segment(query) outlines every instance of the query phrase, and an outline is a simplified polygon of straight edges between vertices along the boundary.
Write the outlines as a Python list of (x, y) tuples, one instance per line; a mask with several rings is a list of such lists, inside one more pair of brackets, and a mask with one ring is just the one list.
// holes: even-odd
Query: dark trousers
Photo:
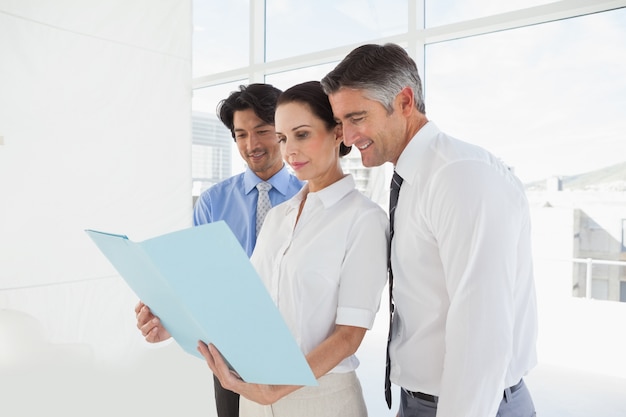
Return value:
[[(509, 390), (505, 391), (496, 416), (492, 417), (536, 417), (534, 405), (528, 390), (522, 380), (520, 389), (512, 393)], [(398, 417), (435, 417), (437, 412), (437, 400), (433, 401), (408, 395), (404, 390), (401, 390), (401, 402)]]
[(239, 417), (239, 395), (222, 387), (217, 377), (214, 374), (214, 391), (217, 414), (218, 417)]

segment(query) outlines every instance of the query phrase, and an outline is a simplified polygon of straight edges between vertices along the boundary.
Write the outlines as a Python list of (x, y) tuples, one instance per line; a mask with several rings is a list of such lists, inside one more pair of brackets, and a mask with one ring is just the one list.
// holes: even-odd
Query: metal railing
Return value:
[(586, 281), (585, 296), (588, 300), (592, 298), (592, 273), (594, 264), (605, 265), (622, 266), (626, 266), (626, 262), (622, 261), (616, 261), (604, 260), (589, 258), (573, 258), (572, 262), (586, 264)]

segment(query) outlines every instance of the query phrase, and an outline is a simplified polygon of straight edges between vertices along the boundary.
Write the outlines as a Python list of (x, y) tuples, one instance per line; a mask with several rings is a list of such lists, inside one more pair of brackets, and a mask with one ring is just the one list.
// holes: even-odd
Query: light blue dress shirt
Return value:
[[(247, 169), (242, 173), (231, 177), (214, 185), (201, 193), (195, 205), (193, 219), (194, 226), (224, 220), (232, 231), (250, 258), (256, 243), (256, 210), (258, 195), (257, 184), (262, 181), (253, 171)], [(291, 174), (285, 164), (282, 169), (267, 181), (273, 186), (269, 191), (269, 197), (273, 207), (291, 198), (301, 189), (304, 183)]]

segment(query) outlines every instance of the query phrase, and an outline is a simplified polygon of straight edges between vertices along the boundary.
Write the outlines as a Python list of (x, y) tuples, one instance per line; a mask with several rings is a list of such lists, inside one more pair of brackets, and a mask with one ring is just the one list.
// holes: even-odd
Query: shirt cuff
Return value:
[(338, 325), (346, 325), (365, 328), (369, 330), (373, 325), (376, 313), (369, 310), (355, 308), (345, 307), (339, 307), (337, 310), (337, 317), (335, 323)]

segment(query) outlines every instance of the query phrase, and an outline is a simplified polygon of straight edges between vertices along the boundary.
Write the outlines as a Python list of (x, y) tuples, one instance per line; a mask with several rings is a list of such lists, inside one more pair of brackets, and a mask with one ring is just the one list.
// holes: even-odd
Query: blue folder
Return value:
[(179, 345), (187, 352), (204, 360), (196, 348), (199, 340), (215, 344), (231, 367), (246, 382), (268, 384), (304, 385), (315, 386), (317, 382), (300, 349), (243, 249), (225, 222), (221, 221), (170, 233), (140, 242), (133, 242), (125, 236), (90, 230), (85, 231), (109, 260), (134, 292), (160, 318), (162, 323)]

